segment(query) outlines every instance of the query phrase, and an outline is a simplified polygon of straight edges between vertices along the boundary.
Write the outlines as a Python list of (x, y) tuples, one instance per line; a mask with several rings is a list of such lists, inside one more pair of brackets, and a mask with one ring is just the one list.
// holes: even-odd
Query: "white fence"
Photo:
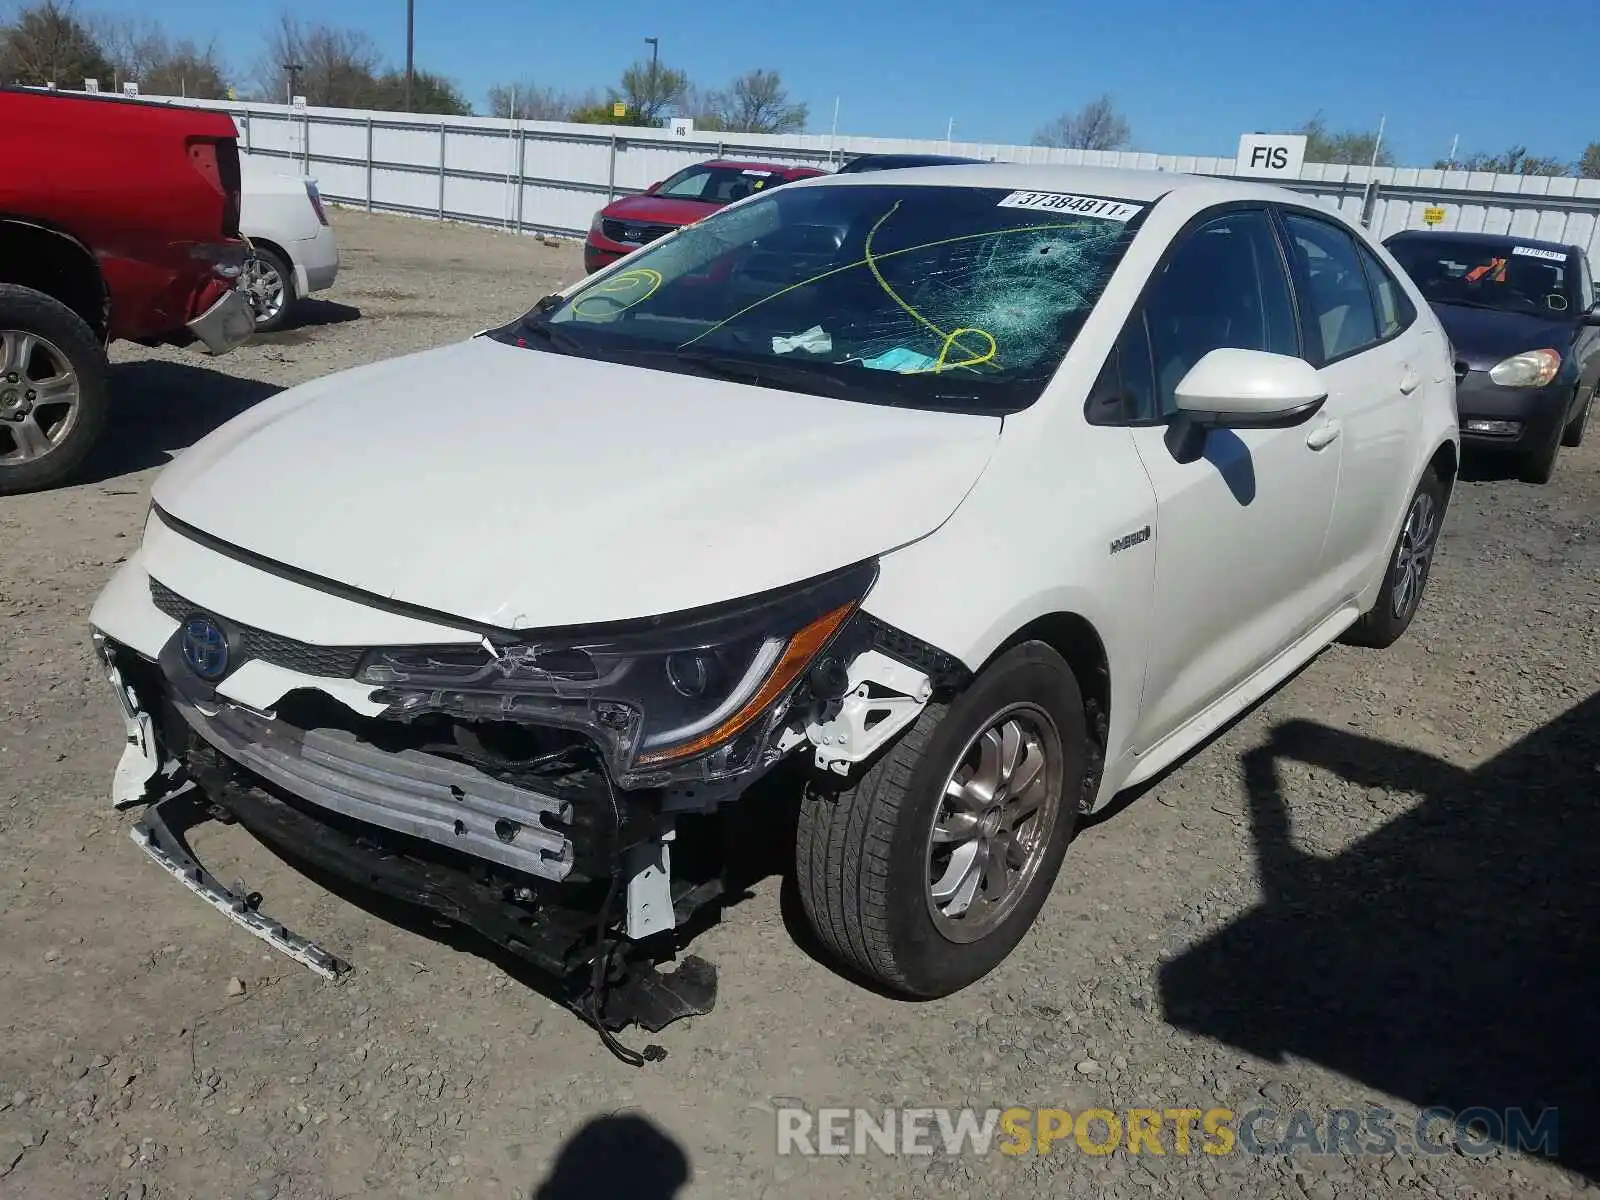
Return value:
[[(1097, 152), (1008, 145), (821, 135), (692, 134), (681, 138), (668, 130), (265, 105), (172, 100), (231, 112), (239, 129), (242, 152), (315, 177), (328, 200), (374, 211), (400, 212), (526, 231), (582, 236), (600, 207), (620, 195), (636, 193), (684, 166), (711, 156), (736, 156), (824, 168), (865, 152), (945, 153), (1013, 162), (1074, 163), (1228, 176), (1234, 172), (1234, 159), (1131, 152)], [(1365, 223), (1381, 236), (1423, 225), (1427, 208), (1443, 208), (1439, 229), (1513, 234), (1582, 246), (1600, 260), (1600, 181), (1408, 168), (1369, 168), (1307, 163), (1291, 186)]]

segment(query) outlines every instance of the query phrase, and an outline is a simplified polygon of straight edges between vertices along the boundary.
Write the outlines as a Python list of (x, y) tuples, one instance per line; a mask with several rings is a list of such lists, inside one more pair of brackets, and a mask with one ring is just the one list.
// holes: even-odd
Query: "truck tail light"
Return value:
[(326, 226), (330, 224), (318, 187), (314, 182), (307, 180), (305, 184), (308, 197), (315, 213), (321, 225)]
[(233, 238), (238, 237), (242, 202), (242, 174), (236, 138), (196, 138), (189, 141), (189, 154), (191, 163), (199, 174), (219, 192), (224, 202), (221, 233), (224, 237)]

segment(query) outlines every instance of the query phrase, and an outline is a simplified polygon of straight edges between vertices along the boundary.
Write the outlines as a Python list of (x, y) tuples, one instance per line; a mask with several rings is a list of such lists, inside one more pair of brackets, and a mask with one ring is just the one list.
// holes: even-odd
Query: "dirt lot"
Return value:
[[(271, 912), (355, 962), (352, 977), (330, 986), (206, 910), (136, 850), (106, 796), (122, 729), (86, 646), (92, 598), (137, 538), (151, 480), (170, 454), (266, 395), (327, 372), (472, 334), (580, 273), (577, 251), (492, 232), (337, 213), (345, 270), (307, 322), (214, 364), (189, 354), (118, 350), (118, 421), (88, 483), (0, 503), (0, 1034), (0, 1196), (89, 1198), (632, 1197), (955, 1195), (1336, 1197), (1600, 1195), (1600, 1054), (1594, 1016), (1600, 937), (1600, 438), (1565, 456), (1553, 485), (1533, 488), (1480, 471), (1458, 488), (1427, 600), (1409, 636), (1384, 654), (1335, 647), (1235, 728), (1152, 789), (1080, 834), (1041, 923), (995, 975), (947, 1001), (914, 1006), (869, 993), (809, 956), (779, 877), (768, 877), (694, 945), (723, 972), (717, 1011), (663, 1031), (669, 1058), (638, 1071), (616, 1062), (584, 1025), (485, 957), (383, 921), (300, 878), (235, 828), (207, 833), (197, 846), (220, 876), (265, 892)], [(1556, 1163), (1510, 1153), (1088, 1155), (1068, 1143), (1043, 1156), (778, 1158), (774, 1108), (789, 1104), (1149, 1107), (1394, 1108), (1403, 1136), (1420, 1107), (1561, 1108)]]

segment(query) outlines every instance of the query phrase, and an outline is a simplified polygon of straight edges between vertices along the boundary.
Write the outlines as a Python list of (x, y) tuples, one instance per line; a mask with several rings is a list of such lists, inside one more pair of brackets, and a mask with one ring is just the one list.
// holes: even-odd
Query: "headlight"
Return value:
[(387, 706), (385, 716), (402, 718), (443, 712), (468, 720), (556, 726), (584, 730), (598, 743), (619, 783), (632, 787), (673, 778), (719, 779), (757, 766), (796, 683), (860, 604), (877, 575), (877, 563), (867, 563), (792, 588), (711, 609), (613, 626), (532, 634), (481, 647), (384, 647), (367, 653), (356, 678), (378, 688), (372, 698)]
[(1494, 383), (1508, 387), (1539, 387), (1548, 384), (1559, 371), (1562, 359), (1560, 353), (1552, 349), (1539, 349), (1518, 354), (1505, 359), (1490, 369), (1489, 376)]

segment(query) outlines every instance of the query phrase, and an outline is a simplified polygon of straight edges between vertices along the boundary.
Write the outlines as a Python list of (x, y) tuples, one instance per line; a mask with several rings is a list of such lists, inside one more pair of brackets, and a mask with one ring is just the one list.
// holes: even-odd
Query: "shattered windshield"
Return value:
[(924, 186), (843, 186), (789, 187), (707, 219), (630, 256), (613, 272), (523, 319), (513, 340), (531, 347), (883, 403), (1011, 412), (1033, 402), (1055, 371), (1121, 257), (1143, 205), (1113, 199), (1024, 191)]

